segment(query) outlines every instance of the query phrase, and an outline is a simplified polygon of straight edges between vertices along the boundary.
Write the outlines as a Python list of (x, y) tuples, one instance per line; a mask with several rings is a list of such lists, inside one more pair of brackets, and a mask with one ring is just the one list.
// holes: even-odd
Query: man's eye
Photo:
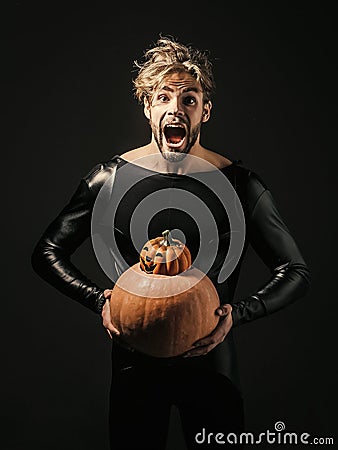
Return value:
[(158, 99), (160, 100), (158, 101), (164, 102), (168, 101), (168, 97), (166, 95), (162, 94), (163, 95), (159, 95)]
[(185, 97), (184, 100), (184, 104), (189, 105), (193, 105), (197, 102), (196, 101), (195, 97), (189, 96), (187, 97)]

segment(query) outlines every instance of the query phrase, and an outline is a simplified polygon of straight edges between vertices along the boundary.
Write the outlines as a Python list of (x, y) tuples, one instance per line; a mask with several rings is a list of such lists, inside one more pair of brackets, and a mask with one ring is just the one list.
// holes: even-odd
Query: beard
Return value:
[(179, 150), (173, 149), (168, 150), (164, 149), (164, 133), (161, 125), (163, 121), (163, 117), (160, 121), (159, 127), (153, 123), (151, 118), (149, 122), (156, 142), (159, 150), (163, 158), (169, 162), (179, 162), (183, 160), (190, 151), (196, 142), (200, 132), (202, 121), (202, 119), (195, 127), (190, 130), (190, 122), (187, 127), (186, 144), (183, 150)]
[(187, 152), (163, 151), (159, 146), (159, 149), (163, 158), (167, 161), (173, 163), (177, 163), (183, 161), (187, 154)]

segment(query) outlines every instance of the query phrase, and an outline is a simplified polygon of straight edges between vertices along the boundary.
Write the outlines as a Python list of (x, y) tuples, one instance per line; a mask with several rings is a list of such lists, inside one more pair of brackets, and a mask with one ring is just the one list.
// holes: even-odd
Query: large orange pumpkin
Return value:
[[(157, 273), (150, 273), (143, 268), (142, 260), (124, 272), (114, 286), (110, 299), (111, 321), (121, 333), (121, 338), (132, 347), (141, 352), (156, 357), (171, 357), (180, 355), (190, 349), (193, 343), (211, 333), (218, 323), (219, 319), (215, 312), (220, 303), (217, 291), (210, 279), (198, 269), (187, 265), (187, 250), (184, 254), (181, 246), (178, 255), (184, 255), (182, 266), (185, 270), (174, 275), (168, 275)], [(165, 243), (160, 243), (161, 237), (153, 245), (162, 245), (161, 252), (168, 253), (168, 249), (163, 247)], [(179, 240), (175, 243), (167, 241), (168, 247), (183, 245)], [(167, 258), (163, 256), (163, 262), (157, 262), (167, 268)], [(175, 271), (181, 265), (176, 265)], [(168, 235), (166, 231), (164, 237)]]

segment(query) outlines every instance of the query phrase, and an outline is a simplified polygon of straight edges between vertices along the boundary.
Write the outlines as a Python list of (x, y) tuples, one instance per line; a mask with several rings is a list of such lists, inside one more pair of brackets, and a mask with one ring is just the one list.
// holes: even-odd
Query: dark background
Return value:
[[(133, 63), (162, 33), (210, 51), (213, 58), (217, 89), (212, 118), (202, 131), (202, 144), (230, 158), (242, 159), (245, 166), (259, 173), (269, 187), (311, 270), (312, 286), (308, 294), (293, 305), (269, 317), (235, 329), (248, 432), (258, 433), (273, 429), (278, 419), (286, 423), (286, 431), (307, 432), (313, 436), (335, 436), (336, 352), (336, 229), (335, 212), (337, 201), (336, 166), (336, 9), (328, 1), (305, 7), (286, 2), (237, 3), (237, 7), (215, 4), (145, 3), (136, 8), (131, 4), (109, 6), (108, 2), (94, 7), (76, 6), (73, 2), (62, 8), (57, 2), (34, 3), (17, 1), (15, 5), (15, 17), (4, 38), (3, 62), (4, 92), (9, 101), (3, 104), (5, 115), (16, 128), (2, 152), (5, 187), (3, 244), (6, 250), (3, 302), (2, 410), (0, 444), (2, 450), (108, 450), (107, 418), (111, 343), (97, 316), (56, 291), (35, 275), (30, 266), (30, 254), (41, 233), (69, 199), (79, 181), (96, 163), (148, 142), (150, 133), (142, 111), (132, 94)], [(236, 299), (249, 294), (268, 278), (269, 273), (251, 249), (245, 260)], [(86, 274), (105, 288), (107, 281), (94, 257), (89, 239), (76, 253), (73, 260)], [(173, 409), (168, 449), (184, 449), (178, 416)]]

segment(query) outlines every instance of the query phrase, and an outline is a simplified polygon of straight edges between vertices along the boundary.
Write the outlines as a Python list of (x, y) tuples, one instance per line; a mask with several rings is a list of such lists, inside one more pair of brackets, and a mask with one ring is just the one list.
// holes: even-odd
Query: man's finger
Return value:
[(106, 328), (112, 333), (117, 336), (120, 336), (120, 331), (116, 328), (114, 326), (111, 322)]
[(217, 334), (215, 333), (216, 334), (211, 334), (207, 336), (209, 337), (203, 338), (193, 343), (193, 347), (195, 348), (197, 347), (206, 346), (214, 344), (216, 344), (218, 340), (217, 338)]
[(100, 314), (105, 315), (109, 314), (108, 315), (109, 319), (110, 317), (110, 306), (109, 299), (106, 299), (106, 300), (102, 308), (102, 313)]
[(189, 357), (204, 356), (216, 346), (216, 344), (212, 344), (214, 345), (210, 345), (202, 346), (197, 348), (191, 349), (184, 354), (183, 357)]
[(223, 317), (227, 316), (231, 311), (231, 309), (230, 305), (221, 305), (221, 306), (217, 308), (215, 312), (216, 314), (217, 315)]

